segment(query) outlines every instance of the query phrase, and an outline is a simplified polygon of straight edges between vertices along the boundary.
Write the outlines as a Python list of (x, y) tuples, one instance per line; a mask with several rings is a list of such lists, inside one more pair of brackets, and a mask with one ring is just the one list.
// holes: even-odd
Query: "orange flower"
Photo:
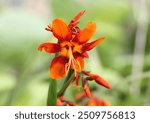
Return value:
[[(104, 100), (100, 99), (96, 97), (92, 97), (87, 99), (89, 100), (84, 104), (87, 106), (110, 106), (110, 103)], [(76, 94), (75, 97), (76, 101), (80, 102), (84, 102), (84, 99), (88, 100), (86, 99), (87, 95), (86, 94), (81, 92), (81, 93)]]
[(92, 42), (88, 43), (88, 42), (93, 35), (96, 29), (96, 27), (95, 23), (91, 22), (89, 22), (85, 28), (81, 30), (77, 25), (79, 22), (78, 23), (79, 18), (83, 15), (85, 11), (81, 11), (76, 17), (72, 19), (69, 25), (68, 25), (60, 18), (55, 19), (52, 23), (52, 26), (49, 25), (48, 28), (46, 28), (47, 31), (51, 31), (56, 38), (58, 39), (58, 43), (52, 43), (50, 42), (42, 43), (37, 50), (42, 51), (43, 48), (47, 53), (58, 53), (59, 55), (52, 60), (50, 67), (50, 76), (54, 79), (58, 80), (67, 75), (68, 72), (70, 68), (74, 69), (76, 75), (77, 72), (82, 72), (84, 68), (84, 58), (87, 57), (88, 57), (87, 51), (91, 50), (92, 49), (105, 38), (103, 37), (102, 37)]
[(84, 85), (82, 85), (86, 96), (90, 98), (92, 97), (88, 84), (87, 80), (85, 79), (83, 79), (82, 84)]
[(110, 105), (107, 101), (101, 100), (97, 98), (94, 98), (90, 99), (88, 103), (87, 102), (86, 106), (110, 106)]
[(88, 76), (86, 79), (87, 80), (91, 80), (89, 81), (94, 80), (95, 80), (96, 83), (103, 86), (108, 89), (112, 88), (111, 87), (109, 83), (104, 79), (98, 75), (96, 74), (91, 74), (93, 73), (83, 71), (84, 74)]
[(78, 86), (79, 80), (79, 78), (83, 78), (82, 79), (81, 83), (82, 81), (82, 86), (85, 93), (85, 97), (86, 95), (89, 99), (90, 97), (91, 99), (92, 95), (90, 91), (90, 89), (88, 85), (88, 81), (92, 81), (93, 80), (98, 84), (103, 86), (108, 89), (112, 88), (111, 87), (109, 83), (104, 79), (100, 76), (96, 74), (93, 74), (88, 71), (83, 71), (79, 74), (77, 74), (74, 80), (75, 82), (76, 80), (76, 86)]

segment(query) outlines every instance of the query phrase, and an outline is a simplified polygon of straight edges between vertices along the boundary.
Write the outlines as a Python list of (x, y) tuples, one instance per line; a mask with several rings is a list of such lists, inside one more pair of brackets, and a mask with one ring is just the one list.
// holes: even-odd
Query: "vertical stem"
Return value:
[(47, 106), (56, 106), (57, 96), (57, 81), (53, 79), (51, 80), (53, 81), (50, 81), (48, 93), (47, 104)]
[[(49, 84), (49, 87), (47, 101), (47, 106), (56, 106), (57, 100), (57, 80), (53, 79), (52, 78)], [(55, 55), (55, 59), (58, 55), (58, 54), (57, 52)]]
[[(141, 76), (141, 75), (143, 71), (144, 55), (145, 48), (146, 42), (147, 33), (148, 29), (148, 11), (147, 0), (132, 0), (133, 8), (133, 10), (135, 17), (137, 25), (137, 28), (135, 38), (135, 43), (133, 56), (132, 69), (132, 76)], [(138, 80), (132, 81), (130, 91), (131, 95), (139, 96), (140, 94), (140, 85), (141, 79), (136, 79)]]
[(57, 97), (63, 96), (67, 88), (73, 79), (74, 77), (74, 73), (72, 73), (72, 74), (68, 76), (66, 81), (65, 81), (63, 86), (59, 92), (58, 91)]

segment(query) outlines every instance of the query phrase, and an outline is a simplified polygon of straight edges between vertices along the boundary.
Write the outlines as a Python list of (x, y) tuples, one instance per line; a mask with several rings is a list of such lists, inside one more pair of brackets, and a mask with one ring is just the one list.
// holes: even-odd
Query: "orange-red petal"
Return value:
[(65, 20), (63, 20), (59, 18), (55, 19), (52, 23), (52, 30), (53, 34), (59, 41), (68, 40), (71, 38), (71, 35), (67, 25), (64, 21)]
[(93, 35), (96, 29), (96, 27), (95, 23), (91, 22), (89, 22), (85, 28), (79, 32), (78, 37), (77, 37), (80, 44), (82, 44), (88, 41)]
[(80, 22), (78, 22), (80, 18), (85, 12), (85, 10), (84, 10), (80, 12), (70, 21), (69, 27), (74, 27)]
[(50, 68), (50, 76), (54, 79), (59, 80), (67, 74), (66, 71), (65, 67), (66, 68), (65, 66), (68, 61), (68, 59), (62, 56), (57, 56), (59, 57), (54, 58), (52, 61)]
[(87, 52), (83, 52), (81, 55), (86, 58), (89, 58), (89, 56)]
[(74, 79), (76, 82), (76, 88), (78, 85), (80, 76), (78, 75), (80, 74), (77, 74)]
[(80, 56), (76, 57), (75, 58), (75, 62), (72, 63), (72, 65), (75, 70), (75, 71), (79, 72), (83, 71), (84, 67), (84, 58)]
[(87, 102), (86, 106), (109, 106), (111, 105), (107, 102), (103, 100), (101, 100), (97, 98), (93, 98), (91, 99), (90, 99), (88, 103)]
[(91, 98), (92, 97), (91, 94), (87, 81), (85, 84), (84, 82), (83, 88), (85, 93), (87, 97)]
[(96, 101), (92, 99), (85, 105), (88, 106), (97, 106), (96, 102), (94, 102)]
[(62, 103), (60, 99), (57, 99), (57, 104), (55, 105), (59, 106), (62, 106)]
[(108, 89), (112, 88), (111, 87), (109, 83), (104, 79), (98, 75), (94, 74), (89, 74), (89, 79), (95, 80), (96, 83), (105, 87)]
[(95, 80), (97, 83), (109, 89), (111, 88), (110, 84), (104, 79), (103, 78), (99, 76), (94, 76), (96, 77)]
[(82, 52), (88, 51), (92, 49), (106, 38), (104, 37), (102, 37), (92, 42), (84, 44), (82, 48)]
[(55, 43), (50, 43), (46, 42), (48, 43), (42, 43), (38, 48), (39, 51), (42, 51), (43, 48), (47, 53), (55, 53), (60, 51), (60, 45)]

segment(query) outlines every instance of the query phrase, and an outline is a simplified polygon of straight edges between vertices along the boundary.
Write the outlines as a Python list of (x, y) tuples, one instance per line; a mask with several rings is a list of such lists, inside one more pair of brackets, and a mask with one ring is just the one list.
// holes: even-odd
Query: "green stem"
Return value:
[(64, 80), (64, 84), (60, 91), (58, 92), (57, 97), (59, 97), (63, 96), (67, 88), (73, 79), (74, 77), (74, 73), (72, 72), (70, 76), (69, 74), (69, 78), (68, 76), (65, 82)]
[(47, 106), (56, 106), (57, 96), (57, 81), (53, 79), (52, 78), (52, 82), (51, 80), (50, 82), (48, 93), (47, 104)]

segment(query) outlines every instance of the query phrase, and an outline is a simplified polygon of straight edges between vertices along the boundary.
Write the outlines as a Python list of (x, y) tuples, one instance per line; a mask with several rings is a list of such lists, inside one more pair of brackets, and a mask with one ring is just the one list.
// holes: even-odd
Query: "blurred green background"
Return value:
[[(38, 49), (39, 44), (45, 41), (56, 41), (50, 33), (43, 29), (55, 18), (63, 18), (68, 23), (80, 10), (86, 10), (86, 13), (82, 17), (79, 24), (82, 28), (90, 21), (96, 22), (97, 28), (96, 32), (91, 41), (96, 39), (101, 36), (105, 36), (106, 37), (105, 41), (100, 44), (93, 50), (89, 52), (90, 58), (86, 60), (86, 70), (89, 70), (93, 73), (97, 73), (107, 80), (108, 80), (112, 87), (110, 91), (90, 81), (90, 85), (95, 91), (93, 92), (96, 97), (106, 100), (112, 105), (150, 105), (150, 27), (149, 19), (150, 11), (150, 0), (73, 0), (0, 0), (0, 105), (46, 105), (47, 94), (49, 82), (49, 65), (54, 55), (50, 55), (43, 52), (38, 52), (37, 47)], [(65, 95), (66, 99), (73, 101), (75, 92), (74, 86), (70, 86)], [(61, 86), (60, 82), (59, 86)]]

